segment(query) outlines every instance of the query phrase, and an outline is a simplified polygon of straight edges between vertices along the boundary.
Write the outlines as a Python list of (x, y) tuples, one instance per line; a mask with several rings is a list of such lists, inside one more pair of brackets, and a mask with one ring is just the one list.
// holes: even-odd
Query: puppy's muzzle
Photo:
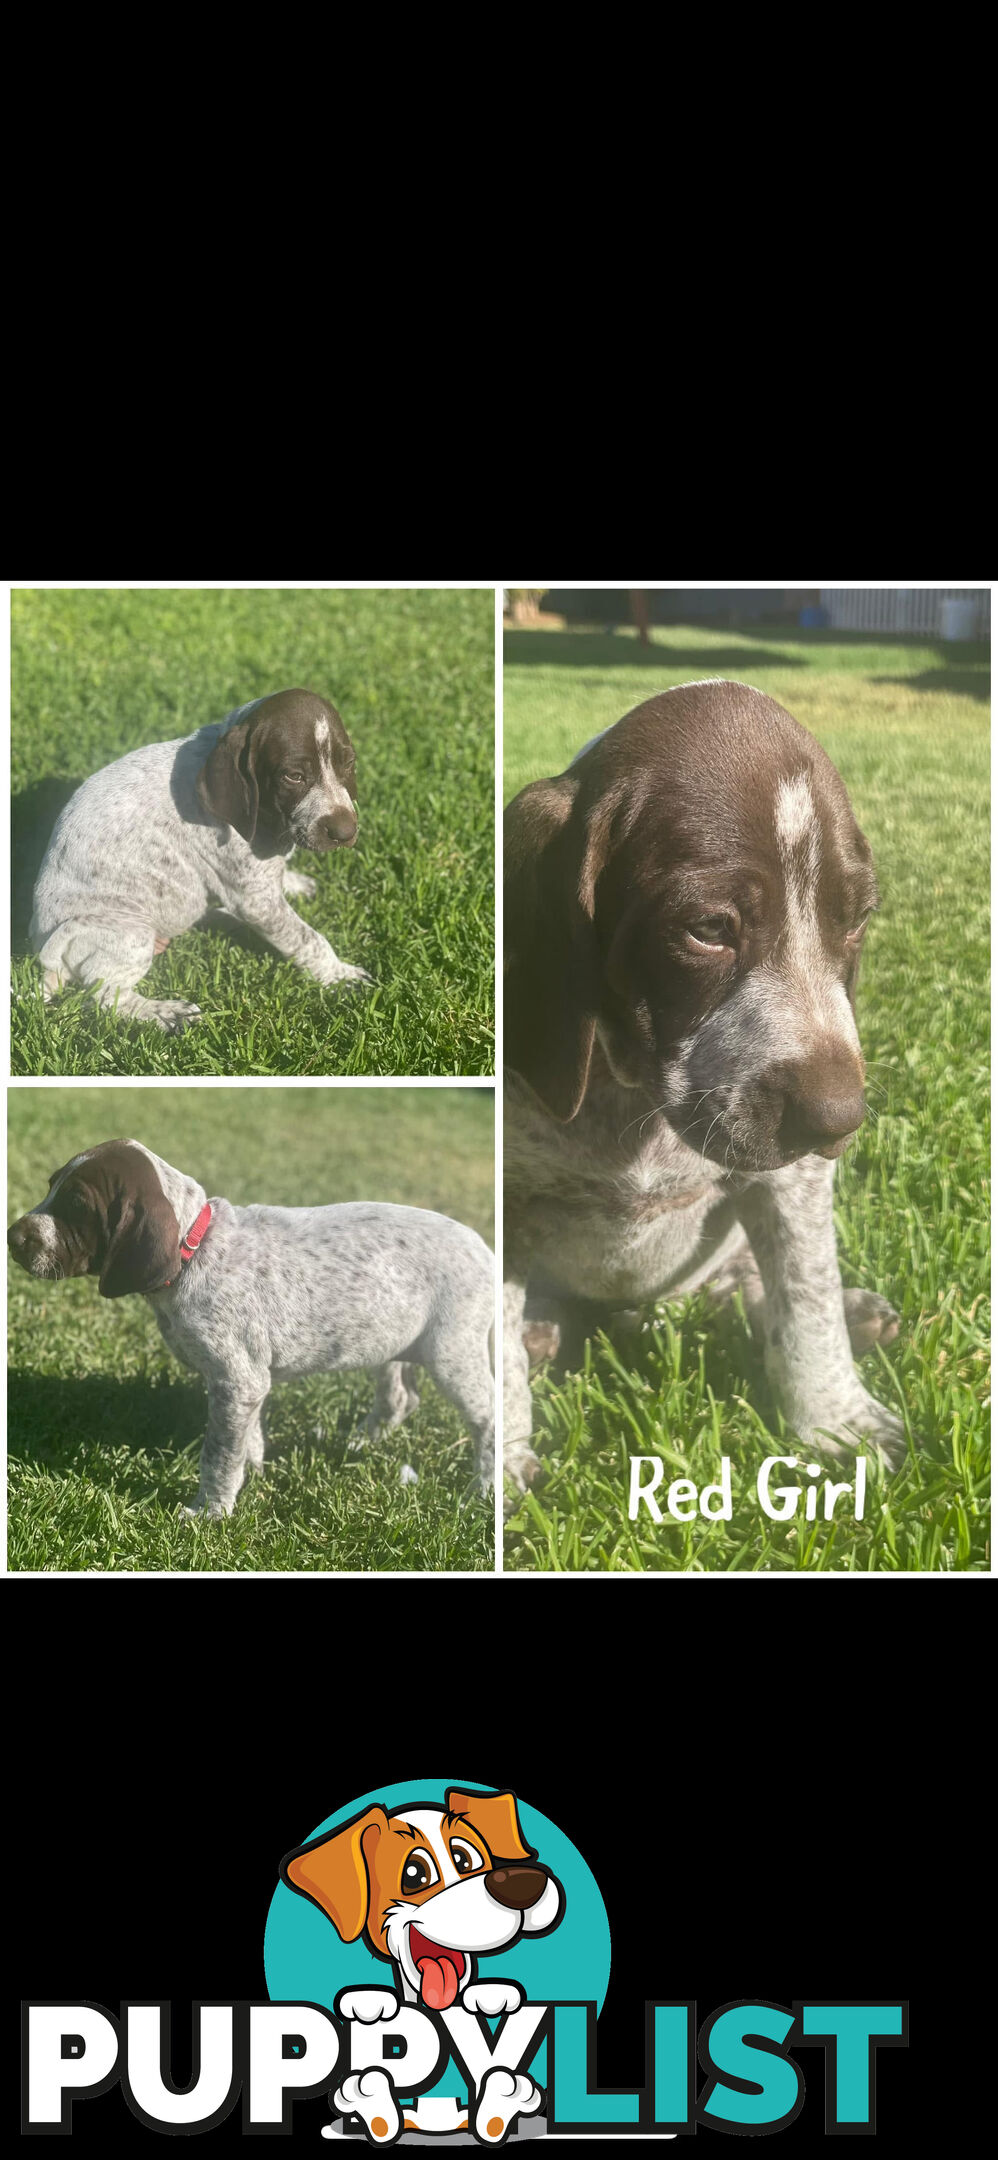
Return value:
[(29, 1216), (17, 1220), (9, 1229), (7, 1235), (8, 1249), (13, 1260), (29, 1273), (37, 1272), (37, 1264), (44, 1255), (51, 1264), (46, 1266), (45, 1273), (56, 1273), (55, 1264), (46, 1252), (36, 1226)]
[(862, 1066), (851, 1055), (812, 1066), (789, 1066), (772, 1070), (766, 1077), (768, 1086), (776, 1086), (784, 1095), (779, 1137), (788, 1154), (796, 1155), (813, 1152), (834, 1158), (842, 1152), (851, 1136), (862, 1124), (866, 1116)]
[(485, 1887), (491, 1897), (502, 1906), (512, 1910), (523, 1911), (533, 1906), (543, 1894), (548, 1878), (544, 1871), (528, 1865), (516, 1863), (503, 1868), (493, 1870), (486, 1874)]
[(26, 1219), (22, 1218), (11, 1225), (7, 1233), (7, 1241), (12, 1257), (23, 1265), (28, 1264), (32, 1243), (37, 1244), (37, 1239), (32, 1239), (31, 1232)]
[(343, 807), (319, 818), (310, 826), (305, 845), (317, 851), (326, 851), (338, 846), (353, 846), (357, 835), (357, 816), (353, 810)]

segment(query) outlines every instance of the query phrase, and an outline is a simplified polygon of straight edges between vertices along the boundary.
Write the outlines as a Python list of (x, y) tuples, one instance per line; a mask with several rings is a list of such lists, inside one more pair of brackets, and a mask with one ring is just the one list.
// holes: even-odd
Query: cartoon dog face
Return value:
[(435, 2011), (449, 2009), (473, 1978), (476, 1956), (507, 1947), (523, 1933), (544, 1934), (558, 1924), (564, 1905), (562, 1888), (523, 1840), (512, 1792), (481, 1795), (447, 1790), (444, 1807), (420, 1802), (389, 1813), (380, 1804), (287, 1855), (280, 1866), (284, 1883), (316, 1904), (329, 1918), (345, 1943), (362, 1936), (376, 1956), (393, 1961), (407, 1998)]

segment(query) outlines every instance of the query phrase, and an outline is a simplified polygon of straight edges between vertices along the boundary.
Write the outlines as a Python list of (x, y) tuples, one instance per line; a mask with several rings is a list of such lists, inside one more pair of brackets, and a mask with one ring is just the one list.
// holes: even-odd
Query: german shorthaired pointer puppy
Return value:
[(736, 682), (710, 681), (675, 688), (641, 705), (585, 748), (564, 774), (526, 786), (507, 811), (505, 1049), (509, 1072), (505, 1133), (505, 1471), (521, 1491), (535, 1473), (524, 1322), (527, 1285), (619, 1307), (716, 1282), (720, 1293), (743, 1288), (782, 1411), (806, 1445), (840, 1457), (867, 1434), (891, 1462), (902, 1453), (903, 1425), (862, 1386), (851, 1353), (897, 1334), (897, 1316), (879, 1295), (841, 1287), (832, 1215), (833, 1165), (864, 1118), (864, 1072), (852, 1007), (865, 927), (878, 898), (871, 853), (834, 767), (812, 737), (770, 697)]
[(287, 895), (314, 896), (315, 882), (286, 867), (296, 845), (320, 851), (354, 844), (357, 829), (354, 751), (338, 714), (326, 699), (305, 690), (289, 690), (251, 702), (183, 740), (143, 746), (96, 773), (79, 788), (57, 820), (36, 884), (30, 937), (44, 970), (45, 999), (70, 982), (94, 987), (98, 1004), (116, 1008), (118, 1015), (176, 1032), (200, 1017), (197, 1004), (146, 998), (134, 989), (158, 952), (215, 906), (257, 931), (279, 954), (296, 962), (324, 986), (370, 977), (339, 959), (325, 939), (289, 907)]
[(208, 1200), (202, 1187), (136, 1141), (109, 1141), (78, 1155), (53, 1174), (47, 1197), (7, 1232), (11, 1255), (29, 1274), (48, 1279), (96, 1273), (103, 1297), (145, 1294), (170, 1350), (208, 1383), (209, 1410), (197, 1507), (185, 1513), (230, 1514), (247, 1468), (260, 1468), (264, 1449), (262, 1412), (273, 1381), (353, 1367), (377, 1368), (376, 1396), (367, 1431), (392, 1430), (418, 1405), (409, 1364), (423, 1365), (472, 1427), (482, 1492), (494, 1479), (494, 1414), (490, 1343), (493, 1314), (493, 1256), (475, 1231), (439, 1213), (370, 1202), (304, 1208), (234, 1207), (222, 1197)]

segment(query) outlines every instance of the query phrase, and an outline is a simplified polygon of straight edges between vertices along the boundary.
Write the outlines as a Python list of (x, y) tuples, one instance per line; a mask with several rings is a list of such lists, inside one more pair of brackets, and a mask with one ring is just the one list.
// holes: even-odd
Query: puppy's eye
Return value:
[(290, 770), (282, 773), (282, 779), (291, 783), (296, 784), (300, 783), (303, 779), (303, 773), (299, 770)]
[(459, 1874), (466, 1874), (472, 1872), (483, 1864), (481, 1856), (462, 1843), (451, 1840), (451, 1855), (456, 1869)]
[(411, 1854), (403, 1867), (401, 1879), (401, 1888), (410, 1894), (423, 1890), (439, 1879), (436, 1869), (429, 1855), (420, 1849)]
[(702, 919), (694, 923), (686, 925), (686, 935), (696, 948), (714, 950), (723, 949), (730, 946), (734, 939), (734, 925), (728, 917), (713, 917)]
[(847, 934), (847, 943), (857, 943), (862, 937), (874, 911), (872, 907), (866, 909), (857, 922)]

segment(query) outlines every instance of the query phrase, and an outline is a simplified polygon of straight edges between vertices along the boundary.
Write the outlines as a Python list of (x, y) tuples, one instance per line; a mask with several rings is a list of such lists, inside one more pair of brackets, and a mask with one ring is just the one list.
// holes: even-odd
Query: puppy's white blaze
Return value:
[(456, 1884), (460, 1878), (451, 1858), (442, 1834), (440, 1812), (430, 1809), (417, 1809), (410, 1812), (405, 1818), (431, 1854), (444, 1884)]
[(341, 808), (352, 808), (351, 799), (347, 790), (336, 780), (331, 763), (324, 766), (324, 781), (312, 787), (304, 797), (290, 819), (290, 831), (302, 845), (313, 825), (319, 818)]
[(778, 788), (775, 818), (777, 839), (781, 854), (785, 860), (792, 849), (808, 834), (812, 834), (817, 842), (818, 832), (814, 801), (806, 774), (800, 773), (791, 780), (782, 780)]
[(325, 715), (320, 715), (317, 719), (315, 725), (315, 740), (320, 752), (329, 745), (329, 726)]

